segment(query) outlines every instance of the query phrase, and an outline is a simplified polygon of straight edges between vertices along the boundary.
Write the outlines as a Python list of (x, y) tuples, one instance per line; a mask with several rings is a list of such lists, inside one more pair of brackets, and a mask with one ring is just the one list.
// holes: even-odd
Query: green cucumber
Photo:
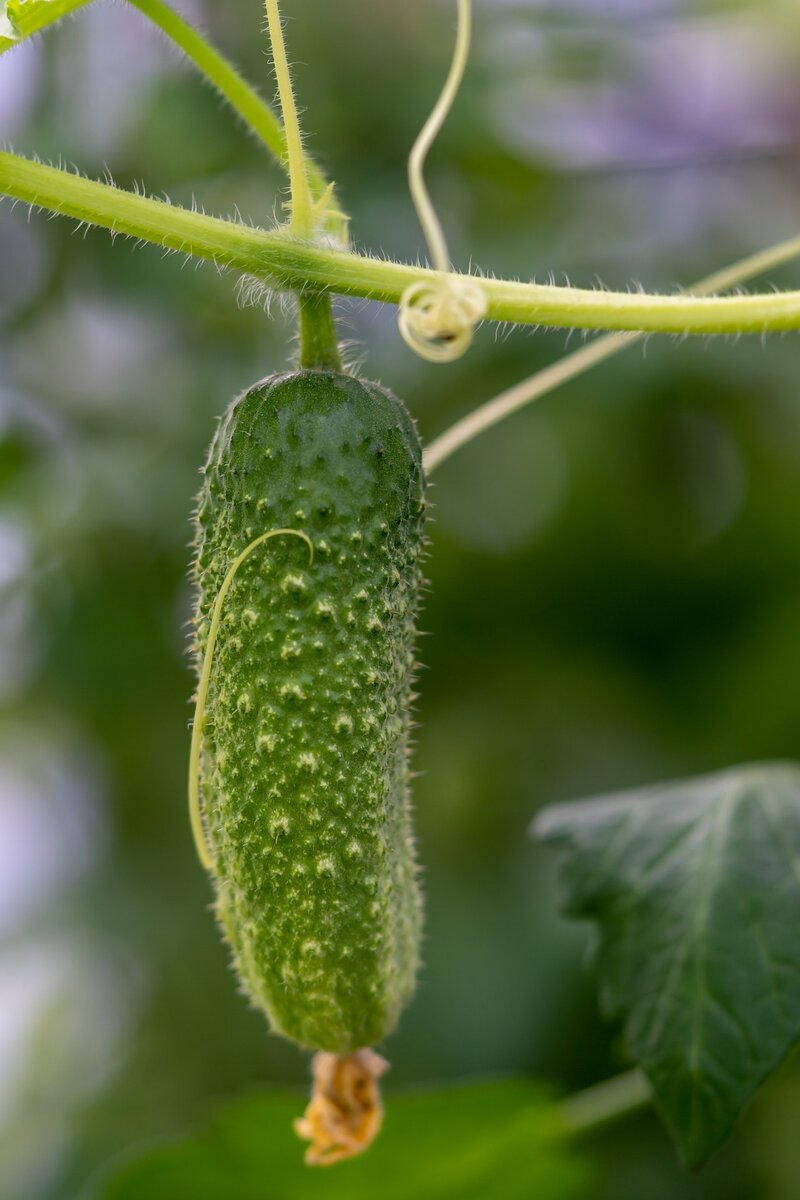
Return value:
[(408, 755), (415, 634), (426, 508), (420, 444), (411, 418), (402, 402), (380, 386), (334, 371), (303, 370), (268, 378), (235, 401), (221, 420), (211, 447), (196, 515), (196, 652), (201, 684), (194, 734), (198, 804), (195, 821), (202, 856), (213, 872), (217, 913), (246, 993), (267, 1015), (273, 1029), (308, 1048), (344, 1055), (374, 1044), (390, 1033), (415, 986), (421, 928), (421, 907), (410, 812)]

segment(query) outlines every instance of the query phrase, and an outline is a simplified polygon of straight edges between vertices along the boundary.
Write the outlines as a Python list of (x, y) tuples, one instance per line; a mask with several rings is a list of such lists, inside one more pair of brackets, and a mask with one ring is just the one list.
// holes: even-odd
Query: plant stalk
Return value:
[(300, 366), (304, 369), (339, 371), (342, 366), (330, 296), (321, 292), (305, 293), (301, 292), (298, 296), (300, 327)]
[[(191, 211), (3, 152), (0, 156), (0, 194), (94, 225), (240, 271), (282, 290), (321, 290), (396, 304), (412, 282), (441, 280), (436, 272), (300, 241), (281, 231), (270, 232)], [(487, 278), (479, 279), (487, 299), (489, 319), (520, 324), (593, 329), (623, 329), (684, 334), (766, 333), (800, 328), (800, 291), (719, 297), (605, 292)]]
[(290, 228), (299, 238), (310, 239), (314, 233), (313, 212), (309, 187), (306, 158), (284, 38), (278, 0), (266, 0), (266, 13), (274, 66), (283, 120), (284, 137), (291, 190), (291, 213)]

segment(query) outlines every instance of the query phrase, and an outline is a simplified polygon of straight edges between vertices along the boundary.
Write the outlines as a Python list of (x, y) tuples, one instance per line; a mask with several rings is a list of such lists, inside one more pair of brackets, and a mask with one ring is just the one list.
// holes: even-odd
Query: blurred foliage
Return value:
[(156, 1150), (140, 1161), (117, 1169), (97, 1194), (104, 1200), (174, 1200), (178, 1196), (191, 1196), (193, 1200), (214, 1200), (234, 1193), (238, 1200), (312, 1200), (323, 1197), (327, 1200), (405, 1200), (411, 1194), (419, 1200), (476, 1200), (489, 1194), (499, 1200), (524, 1200), (534, 1194), (553, 1200), (578, 1200), (587, 1194), (588, 1175), (584, 1164), (565, 1145), (546, 1095), (530, 1084), (510, 1081), (397, 1098), (379, 1140), (368, 1154), (329, 1171), (309, 1170), (302, 1162), (291, 1124), (301, 1102), (297, 1096), (263, 1093), (235, 1104), (218, 1115), (210, 1132), (176, 1146)]
[[(4, 601), (0, 615), (0, 915), (0, 1193), (9, 1200), (65, 1200), (108, 1158), (201, 1123), (218, 1100), (266, 1082), (303, 1082), (308, 1066), (238, 996), (208, 909), (209, 890), (193, 856), (184, 805), (191, 673), (186, 655), (188, 520), (214, 418), (237, 392), (290, 358), (292, 327), (281, 306), (239, 308), (233, 279), (168, 258), (6, 206), (0, 207), (0, 581)], [(387, 1050), (398, 1084), (487, 1073), (545, 1073), (565, 1089), (586, 1085), (627, 1064), (619, 1028), (600, 1023), (582, 933), (555, 917), (551, 863), (525, 837), (532, 812), (542, 804), (760, 758), (796, 757), (800, 743), (800, 430), (795, 339), (695, 342), (651, 340), (496, 429), (441, 468), (435, 482), (415, 798), (428, 901), (426, 963), (417, 998)], [(572, 0), (568, 3), (486, 2), (477, 6), (476, 51), (463, 96), (432, 158), (430, 179), (458, 262), (523, 276), (567, 273), (575, 283), (668, 287), (797, 231), (800, 36), (789, 5), (768, 0)], [(20, 151), (65, 159), (183, 201), (267, 223), (284, 198), (279, 172), (137, 13), (101, 4), (1, 59), (0, 134)], [(405, 187), (405, 156), (443, 76), (453, 28), (450, 3), (284, 0), (311, 149), (337, 179), (359, 243), (413, 259), (421, 242)], [(793, 1072), (766, 1091), (736, 1139), (698, 1176), (684, 1174), (655, 1118), (646, 1114), (592, 1141), (598, 1200), (790, 1200)], [(393, 310), (341, 303), (342, 329), (368, 373), (404, 396), (428, 438), (474, 405), (562, 353), (566, 335), (480, 332), (469, 359), (439, 370), (416, 361), (398, 339)], [(270, 95), (259, 0), (193, 2), (185, 8)], [(790, 266), (774, 282), (798, 281)]]
[(611, 1017), (623, 1015), (627, 1047), (651, 1084), (654, 1102), (674, 1134), (682, 1159), (690, 1166), (700, 1166), (724, 1143), (749, 1100), (800, 1040), (800, 954), (794, 930), (800, 914), (800, 766), (784, 762), (740, 766), (695, 778), (548, 807), (535, 819), (536, 836), (561, 849), (563, 902), (568, 915), (597, 922), (597, 975), (602, 1012)]

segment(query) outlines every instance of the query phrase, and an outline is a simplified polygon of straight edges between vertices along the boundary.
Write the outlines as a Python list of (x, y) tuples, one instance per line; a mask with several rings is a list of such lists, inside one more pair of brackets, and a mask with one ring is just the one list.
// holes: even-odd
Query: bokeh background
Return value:
[[(234, 394), (291, 358), (292, 323), (281, 307), (240, 306), (234, 278), (3, 205), (0, 211), (0, 1188), (4, 1200), (66, 1200), (114, 1155), (191, 1130), (223, 1100), (268, 1082), (305, 1080), (304, 1057), (272, 1037), (238, 994), (208, 909), (209, 887), (194, 857), (184, 808), (192, 675), (186, 654), (189, 516), (213, 422)], [(797, 338), (647, 341), (490, 433), (442, 467), (435, 482), (415, 798), (428, 904), (426, 962), (417, 998), (389, 1048), (394, 1086), (454, 1077), (530, 1073), (578, 1089), (628, 1065), (619, 1029), (598, 1020), (585, 931), (558, 918), (554, 863), (531, 844), (527, 826), (539, 805), (749, 760), (800, 755), (800, 417)], [(800, 23), (792, 0), (476, 0), (476, 46), (465, 89), (430, 162), (430, 180), (458, 263), (522, 277), (667, 289), (800, 230)], [(102, 2), (0, 61), (0, 140), (117, 180), (269, 225), (284, 198), (281, 176), (210, 91), (133, 9)], [(454, 5), (444, 0), (284, 0), (309, 145), (337, 181), (360, 245), (412, 259), (421, 247), (405, 184), (405, 155), (435, 96), (450, 54)], [(797, 1200), (800, 1073), (789, 1066), (752, 1107), (733, 1142), (698, 1176), (682, 1172), (656, 1119), (645, 1114), (591, 1141), (599, 1200)], [(446, 369), (418, 362), (397, 337), (394, 310), (343, 302), (338, 311), (354, 357), (407, 400), (427, 439), (498, 390), (557, 357), (581, 335), (482, 329), (468, 358)], [(260, 0), (182, 0), (180, 5), (271, 95)], [(768, 281), (798, 287), (800, 263)]]

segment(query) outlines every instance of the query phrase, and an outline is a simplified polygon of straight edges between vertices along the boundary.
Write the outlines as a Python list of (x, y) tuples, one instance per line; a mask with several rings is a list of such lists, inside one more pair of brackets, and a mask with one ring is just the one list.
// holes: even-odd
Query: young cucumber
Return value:
[(214, 874), (218, 914), (245, 990), (278, 1032), (307, 1047), (345, 1056), (375, 1043), (391, 1031), (414, 988), (419, 952), (421, 913), (410, 816), (408, 754), (416, 614), (421, 575), (425, 505), (421, 451), (414, 425), (404, 405), (384, 388), (337, 372), (308, 370), (270, 377), (236, 400), (221, 421), (212, 444), (196, 515), (197, 653), (202, 682), (195, 732), (199, 800), (195, 820), (202, 855)]

